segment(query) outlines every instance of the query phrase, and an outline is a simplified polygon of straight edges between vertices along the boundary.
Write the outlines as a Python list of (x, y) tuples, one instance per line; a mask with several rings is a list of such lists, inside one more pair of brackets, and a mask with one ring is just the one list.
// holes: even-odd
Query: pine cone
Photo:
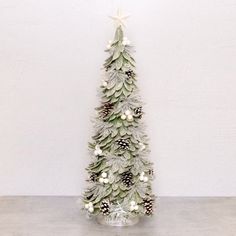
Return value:
[(112, 103), (106, 103), (102, 105), (99, 109), (100, 110), (99, 113), (102, 118), (106, 118), (110, 113), (112, 110), (114, 106)]
[(129, 147), (129, 141), (126, 139), (120, 139), (116, 141), (119, 146), (119, 148), (124, 149), (128, 149)]
[(89, 178), (90, 181), (92, 182), (96, 182), (98, 180), (98, 176), (100, 176), (96, 173), (92, 173)]
[(104, 201), (102, 202), (101, 203), (100, 209), (104, 216), (105, 215), (109, 215), (110, 213), (110, 208), (108, 203)]
[(135, 77), (135, 73), (131, 70), (129, 70), (124, 73), (127, 75), (128, 79), (133, 78)]
[(129, 171), (122, 173), (121, 178), (121, 179), (123, 183), (126, 187), (130, 187), (134, 184), (133, 181), (133, 174)]
[(152, 215), (153, 213), (153, 206), (154, 200), (151, 198), (147, 198), (143, 200), (143, 202), (145, 210), (145, 214), (148, 215)]
[(134, 115), (138, 118), (142, 118), (143, 112), (142, 111), (142, 107), (138, 107), (134, 109)]
[(148, 172), (149, 175), (152, 176), (154, 175), (154, 170), (152, 169), (151, 168)]

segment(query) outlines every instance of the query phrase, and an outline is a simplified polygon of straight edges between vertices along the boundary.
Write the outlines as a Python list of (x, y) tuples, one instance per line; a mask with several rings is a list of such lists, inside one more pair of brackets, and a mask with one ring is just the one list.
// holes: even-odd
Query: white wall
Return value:
[(151, 141), (152, 153), (150, 157), (155, 163), (157, 170), (157, 179), (154, 184), (158, 195), (175, 195), (179, 196), (204, 195), (231, 196), (236, 194), (236, 36), (236, 0), (230, 0), (151, 0), (147, 1), (127, 0), (59, 0), (55, 1), (41, 0), (0, 0), (0, 7), (0, 195), (71, 195), (80, 194), (85, 184), (85, 168), (89, 162), (86, 146), (92, 131), (90, 118), (93, 114), (93, 108), (97, 105), (96, 90), (100, 82), (101, 66), (107, 55), (103, 51), (108, 40), (113, 36), (114, 30), (113, 24), (107, 16), (114, 13), (119, 6), (132, 16), (127, 23), (127, 35), (136, 46), (136, 56), (139, 78), (139, 83), (146, 106), (146, 120)]

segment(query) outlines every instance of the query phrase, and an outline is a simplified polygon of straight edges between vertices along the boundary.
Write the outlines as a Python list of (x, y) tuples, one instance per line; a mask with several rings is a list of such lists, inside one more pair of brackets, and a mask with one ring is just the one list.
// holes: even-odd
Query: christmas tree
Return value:
[(153, 206), (155, 197), (152, 192), (153, 169), (152, 164), (147, 158), (149, 152), (147, 136), (144, 131), (142, 104), (136, 82), (135, 61), (132, 55), (133, 49), (127, 37), (124, 38), (122, 17), (114, 17), (118, 23), (115, 34), (114, 40), (109, 41), (106, 51), (109, 55), (104, 64), (104, 68), (105, 78), (102, 82), (100, 93), (101, 105), (96, 108), (97, 114), (94, 120), (94, 126), (95, 132), (89, 145), (89, 150), (92, 157), (92, 160), (87, 169), (89, 176), (88, 180), (89, 184), (83, 195), (83, 208), (87, 211), (89, 215), (99, 215), (111, 220), (123, 220), (145, 215), (149, 216), (153, 214)]

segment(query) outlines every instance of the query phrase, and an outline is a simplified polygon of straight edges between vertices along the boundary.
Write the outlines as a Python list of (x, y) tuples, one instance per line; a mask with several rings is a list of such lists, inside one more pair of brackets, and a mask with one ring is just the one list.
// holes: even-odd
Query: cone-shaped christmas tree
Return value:
[(92, 160), (87, 169), (89, 175), (88, 182), (90, 183), (83, 196), (83, 208), (87, 211), (89, 215), (98, 215), (106, 219), (106, 223), (119, 221), (125, 225), (128, 221), (134, 217), (145, 215), (149, 216), (153, 214), (153, 204), (155, 196), (152, 193), (151, 182), (153, 179), (153, 170), (152, 163), (146, 159), (149, 152), (147, 136), (144, 132), (144, 127), (142, 122), (143, 114), (141, 101), (136, 84), (135, 61), (131, 55), (132, 49), (130, 42), (123, 34), (122, 26), (120, 24), (116, 30), (115, 36), (113, 41), (109, 41), (107, 48), (109, 55), (104, 65), (105, 79), (102, 83), (101, 90), (101, 103), (97, 109), (97, 116), (94, 121), (95, 129), (95, 133), (89, 146)]

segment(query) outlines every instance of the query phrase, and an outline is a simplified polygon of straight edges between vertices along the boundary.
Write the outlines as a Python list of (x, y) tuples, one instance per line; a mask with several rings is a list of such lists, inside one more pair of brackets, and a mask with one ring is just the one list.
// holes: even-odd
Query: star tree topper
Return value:
[(128, 15), (123, 15), (120, 9), (117, 10), (117, 15), (113, 16), (109, 16), (110, 18), (114, 20), (116, 26), (118, 27), (120, 26), (125, 27), (125, 23), (123, 22), (130, 16)]

